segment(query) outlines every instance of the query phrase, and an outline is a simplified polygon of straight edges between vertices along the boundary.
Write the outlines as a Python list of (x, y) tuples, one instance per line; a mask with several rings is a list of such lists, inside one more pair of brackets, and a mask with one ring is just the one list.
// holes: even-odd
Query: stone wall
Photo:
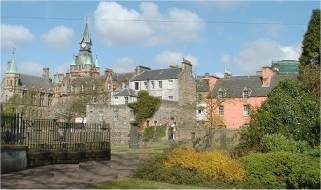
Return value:
[(184, 63), (183, 61), (183, 68), (181, 73), (180, 73), (178, 81), (179, 81), (179, 100), (177, 118), (177, 139), (180, 140), (186, 139), (190, 139), (191, 135), (191, 131), (195, 131), (196, 125), (196, 116), (195, 112), (196, 108), (196, 85), (195, 80), (192, 74), (192, 65), (189, 63)]
[(22, 170), (27, 168), (27, 147), (25, 146), (19, 146), (13, 145), (7, 146), (3, 145), (1, 148), (1, 173), (6, 173), (15, 171)]
[[(126, 105), (120, 105), (98, 104), (89, 104), (87, 106), (86, 115), (87, 123), (98, 123), (104, 121), (110, 125), (111, 131), (111, 144), (124, 144), (128, 143), (131, 124), (134, 120), (134, 115), (131, 109)], [(178, 103), (171, 101), (163, 101), (160, 107), (153, 117), (149, 119), (149, 124), (150, 126), (155, 124), (158, 125), (168, 126), (177, 119), (177, 113)]]

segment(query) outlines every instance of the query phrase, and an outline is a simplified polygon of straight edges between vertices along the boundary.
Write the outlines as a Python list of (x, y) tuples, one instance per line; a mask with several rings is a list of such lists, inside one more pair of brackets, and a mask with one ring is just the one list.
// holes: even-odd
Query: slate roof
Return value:
[(262, 87), (262, 83), (261, 76), (257, 75), (253, 76), (236, 76), (226, 79), (227, 78), (218, 79), (213, 90), (210, 94), (211, 97), (217, 97), (219, 89), (223, 89), (224, 97), (229, 98), (238, 98), (242, 97), (242, 93), (245, 87), (249, 90), (250, 94), (250, 96), (255, 97), (262, 97), (267, 96), (271, 89), (275, 87), (278, 83), (280, 81), (286, 79), (296, 79), (296, 75), (278, 75), (272, 76), (270, 87)]
[(24, 74), (20, 74), (20, 77), (21, 81), (20, 81), (22, 86), (26, 86), (28, 88), (32, 88), (41, 89), (41, 88), (45, 90), (49, 90), (51, 86), (51, 85), (48, 79), (43, 78), (38, 76), (33, 76)]
[(197, 78), (196, 81), (196, 88), (197, 92), (208, 92), (209, 90), (209, 80), (207, 79)]
[(173, 79), (177, 79), (179, 74), (181, 73), (182, 69), (180, 68), (170, 68), (168, 69), (150, 70), (145, 71), (141, 74), (133, 78), (132, 81), (139, 81), (152, 80), (156, 80)]
[(114, 95), (115, 96), (136, 96), (135, 91), (131, 89), (127, 88), (126, 88), (124, 89), (123, 89), (119, 92)]

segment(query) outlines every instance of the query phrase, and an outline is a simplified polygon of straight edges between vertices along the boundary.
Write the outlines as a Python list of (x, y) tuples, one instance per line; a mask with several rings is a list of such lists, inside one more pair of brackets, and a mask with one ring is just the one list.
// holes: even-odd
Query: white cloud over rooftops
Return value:
[(95, 11), (95, 24), (97, 32), (106, 44), (110, 46), (142, 45), (147, 46), (152, 46), (162, 44), (177, 42), (192, 42), (199, 39), (199, 33), (204, 26), (204, 22), (199, 15), (188, 10), (175, 8), (170, 9), (164, 14), (160, 12), (157, 5), (151, 2), (142, 2), (140, 5), (140, 10), (130, 9), (116, 2), (100, 2)]
[(226, 54), (221, 57), (220, 62), (222, 64), (229, 65), (231, 68), (234, 64), (238, 70), (233, 72), (240, 74), (255, 74), (255, 71), (261, 70), (262, 66), (270, 66), (273, 60), (281, 60), (285, 59), (296, 60), (298, 59), (301, 52), (301, 47), (299, 43), (291, 46), (283, 45), (276, 41), (272, 40), (263, 39), (259, 39), (252, 42), (250, 42), (244, 45), (239, 52), (235, 55)]
[(67, 27), (62, 25), (58, 26), (56, 26), (45, 33), (41, 36), (41, 38), (45, 43), (48, 47), (57, 48), (57, 49), (66, 48), (70, 46), (72, 41), (72, 38), (74, 33), (73, 29)]
[(20, 45), (31, 41), (34, 40), (35, 37), (34, 36), (28, 28), (22, 25), (21, 25), (1, 24), (1, 49), (11, 49), (16, 47)]

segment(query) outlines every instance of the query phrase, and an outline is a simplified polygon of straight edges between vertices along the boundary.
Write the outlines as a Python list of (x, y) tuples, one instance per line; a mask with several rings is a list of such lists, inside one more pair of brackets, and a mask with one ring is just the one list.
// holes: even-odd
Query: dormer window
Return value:
[(244, 89), (242, 93), (242, 97), (245, 98), (249, 98), (250, 94), (249, 89), (245, 88)]

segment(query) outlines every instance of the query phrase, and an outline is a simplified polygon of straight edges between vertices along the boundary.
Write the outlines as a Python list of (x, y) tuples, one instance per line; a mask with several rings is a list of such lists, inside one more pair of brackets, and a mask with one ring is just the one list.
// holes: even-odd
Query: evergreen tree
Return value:
[(312, 93), (320, 98), (320, 10), (314, 10), (309, 23), (308, 29), (304, 36), (302, 53), (300, 59), (300, 73), (299, 78)]

